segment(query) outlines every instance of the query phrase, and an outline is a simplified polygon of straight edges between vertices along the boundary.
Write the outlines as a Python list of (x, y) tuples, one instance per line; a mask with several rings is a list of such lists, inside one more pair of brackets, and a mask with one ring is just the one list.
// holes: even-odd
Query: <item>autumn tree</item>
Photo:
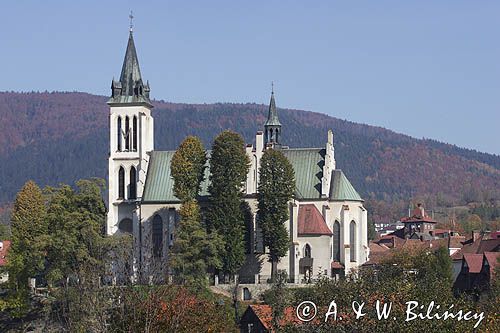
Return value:
[(28, 278), (40, 275), (44, 271), (45, 252), (47, 245), (47, 232), (46, 209), (42, 193), (39, 187), (32, 181), (28, 181), (18, 193), (15, 200), (11, 218), (12, 238), (12, 245), (8, 255), (8, 261), (10, 281), (14, 284), (15, 289), (22, 289), (26, 290), (28, 287)]
[(285, 256), (287, 252), (290, 238), (286, 228), (285, 223), (289, 218), (289, 202), (293, 195), (295, 190), (295, 177), (293, 167), (286, 157), (279, 150), (269, 149), (264, 152), (261, 159), (259, 172), (260, 176), (258, 190), (258, 222), (263, 234), (264, 244), (269, 250), (269, 258), (272, 264), (271, 278), (274, 282), (277, 272), (277, 265), (281, 257)]
[(201, 184), (204, 178), (204, 173), (206, 161), (206, 154), (202, 142), (198, 137), (188, 136), (180, 145), (176, 152), (174, 154), (171, 164), (171, 173), (174, 180), (174, 188), (173, 188), (175, 196), (183, 202), (195, 199), (199, 193)]
[(207, 217), (208, 227), (212, 230), (216, 230), (223, 237), (224, 245), (224, 251), (220, 252), (223, 260), (223, 271), (228, 274), (233, 275), (237, 272), (244, 262), (245, 258), (244, 233), (245, 227), (245, 220), (241, 205), (243, 192), (242, 191), (243, 187), (249, 168), (250, 161), (244, 149), (244, 142), (242, 137), (236, 133), (228, 130), (219, 134), (214, 141), (210, 161), (210, 184), (209, 188), (210, 198), (210, 205)]

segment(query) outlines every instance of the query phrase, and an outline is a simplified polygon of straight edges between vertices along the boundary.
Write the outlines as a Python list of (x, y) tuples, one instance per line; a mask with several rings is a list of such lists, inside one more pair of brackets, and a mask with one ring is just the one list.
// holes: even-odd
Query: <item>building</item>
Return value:
[[(249, 205), (251, 211), (248, 226), (249, 239), (247, 261), (240, 272), (240, 277), (252, 282), (263, 281), (271, 274), (271, 265), (267, 260), (259, 226), (255, 218), (257, 210), (257, 194), (260, 160), (265, 149), (272, 147), (280, 149), (292, 164), (296, 175), (296, 189), (294, 198), (290, 202), (290, 219), (286, 223), (290, 237), (290, 246), (287, 255), (281, 260), (277, 268), (286, 270), (291, 280), (297, 283), (310, 280), (319, 274), (336, 277), (347, 273), (364, 263), (368, 258), (367, 229), (367, 212), (363, 205), (363, 201), (342, 171), (336, 168), (333, 131), (328, 131), (324, 148), (287, 148), (282, 141), (282, 130), (286, 130), (279, 121), (273, 90), (270, 100), (268, 118), (261, 131), (257, 131), (254, 144), (246, 145), (246, 152), (252, 162), (244, 188), (244, 199)], [(139, 277), (146, 278), (157, 276), (164, 277), (168, 275), (167, 257), (174, 240), (174, 231), (179, 219), (178, 210), (181, 202), (174, 196), (170, 165), (174, 151), (159, 151), (154, 149), (154, 125), (149, 83), (143, 81), (131, 30), (119, 81), (113, 80), (111, 86), (112, 93), (108, 103), (110, 110), (109, 194), (109, 210), (107, 220), (107, 234), (132, 233), (134, 240), (134, 270)], [(201, 205), (207, 197), (209, 169), (207, 171), (200, 198)]]
[(0, 284), (1, 284), (8, 281), (8, 272), (5, 271), (5, 267), (7, 263), (6, 257), (11, 245), (11, 241), (9, 240), (2, 240), (4, 241), (0, 241)]
[(401, 221), (404, 225), (404, 232), (406, 237), (411, 237), (415, 234), (419, 237), (423, 235), (428, 235), (432, 236), (433, 231), (437, 222), (430, 217), (426, 215), (425, 210), (422, 204), (418, 202), (417, 206), (410, 215), (409, 217), (403, 218), (402, 217)]
[[(240, 321), (240, 333), (266, 333), (275, 331), (275, 327), (273, 327), (273, 310), (270, 305), (262, 304), (256, 305), (249, 305), (243, 314)], [(287, 307), (278, 323), (280, 327), (299, 327), (305, 323), (298, 319), (294, 307)], [(316, 318), (309, 324), (318, 325), (320, 322), (319, 318)]]
[(464, 253), (461, 262), (460, 271), (454, 283), (454, 290), (457, 292), (472, 292), (481, 293), (490, 289), (491, 283), (495, 280), (496, 276), (495, 270), (498, 265), (498, 261), (500, 258), (500, 252), (485, 252), (481, 254)]

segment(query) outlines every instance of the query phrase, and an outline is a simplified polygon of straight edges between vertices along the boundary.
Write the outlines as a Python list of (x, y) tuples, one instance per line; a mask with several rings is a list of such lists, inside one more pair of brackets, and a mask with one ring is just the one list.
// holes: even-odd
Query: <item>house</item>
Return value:
[(479, 293), (489, 290), (491, 283), (496, 277), (495, 270), (498, 266), (498, 261), (500, 257), (500, 252), (485, 252), (481, 254), (464, 253), (462, 259), (462, 264), (460, 272), (454, 284), (454, 290), (457, 292), (475, 292)]
[[(469, 290), (479, 284), (475, 282), (477, 272), (473, 269), (474, 272), (470, 272), (470, 265), (477, 268), (477, 265), (472, 264), (472, 261), (478, 261), (479, 256), (482, 257), (484, 253), (496, 253), (500, 252), (500, 238), (490, 239), (485, 235), (481, 235), (476, 232), (472, 232), (472, 235), (470, 239), (464, 242), (463, 247), (454, 252), (451, 256), (453, 263), (453, 278), (455, 282), (455, 290)], [(482, 276), (481, 281), (486, 277)], [(476, 257), (470, 256), (472, 255), (476, 255)]]
[[(262, 333), (273, 332), (273, 319), (272, 306), (263, 304), (261, 305), (249, 305), (240, 320), (240, 333)], [(305, 323), (298, 319), (295, 309), (292, 307), (287, 307), (279, 321), (280, 327), (291, 325), (302, 325)], [(311, 322), (316, 323), (318, 322), (317, 318)]]

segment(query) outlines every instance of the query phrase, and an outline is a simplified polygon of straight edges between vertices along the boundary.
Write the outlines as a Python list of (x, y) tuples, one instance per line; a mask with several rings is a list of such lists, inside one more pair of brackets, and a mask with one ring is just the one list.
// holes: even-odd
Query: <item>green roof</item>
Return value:
[[(174, 182), (171, 173), (170, 165), (175, 151), (153, 151), (151, 154), (147, 176), (142, 200), (145, 202), (177, 202), (180, 200), (173, 194), (173, 188)], [(205, 179), (202, 184), (201, 195), (203, 196), (208, 195), (207, 188), (208, 190), (208, 174), (209, 176), (208, 167), (205, 170)]]
[(296, 185), (296, 197), (299, 199), (314, 199), (321, 198), (321, 186), (322, 170), (324, 163), (325, 149), (317, 148), (313, 148), (311, 149), (285, 149), (281, 150), (285, 156), (289, 160), (293, 167), (295, 173)]
[[(296, 192), (295, 194), (297, 199), (321, 199), (321, 181), (324, 162), (325, 149), (317, 148), (310, 149), (282, 149), (283, 153), (291, 163), (294, 169), (296, 181)], [(179, 200), (173, 195), (173, 178), (171, 177), (170, 164), (175, 151), (153, 151), (150, 158), (149, 167), (142, 200), (145, 202), (178, 202)], [(330, 199), (335, 200), (348, 200), (363, 201), (341, 170), (334, 170), (332, 174), (332, 179), (330, 193)], [(201, 196), (208, 196), (209, 174), (208, 166), (205, 170), (205, 179), (202, 185)]]
[(342, 171), (337, 169), (332, 172), (332, 178), (330, 190), (330, 196), (329, 194), (331, 200), (346, 200), (359, 201), (363, 201), (363, 200), (354, 188), (345, 175)]

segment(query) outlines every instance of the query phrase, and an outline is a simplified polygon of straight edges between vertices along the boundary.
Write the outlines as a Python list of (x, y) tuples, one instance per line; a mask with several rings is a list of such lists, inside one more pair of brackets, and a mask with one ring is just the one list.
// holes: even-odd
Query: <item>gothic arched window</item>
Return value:
[(124, 199), (125, 197), (125, 171), (123, 167), (121, 166), (119, 170), (118, 177), (118, 198), (120, 199)]
[(333, 230), (332, 251), (332, 259), (335, 261), (340, 262), (340, 223), (336, 220), (333, 225)]
[(118, 151), (122, 151), (122, 121), (121, 117), (118, 117), (117, 122), (117, 149)]
[(357, 239), (356, 234), (356, 223), (353, 221), (351, 221), (350, 224), (350, 247), (349, 245), (350, 251), (350, 260), (351, 262), (355, 262), (356, 260), (356, 249), (357, 245), (356, 243)]
[(137, 118), (135, 115), (133, 118), (132, 127), (132, 131), (133, 135), (132, 140), (132, 147), (133, 151), (137, 151)]
[(130, 123), (129, 118), (130, 117), (126, 116), (125, 121), (125, 151), (129, 151), (130, 149)]
[(124, 219), (120, 221), (118, 228), (121, 232), (126, 233), (132, 233), (133, 231), (133, 227), (132, 220), (128, 218), (124, 218)]
[(158, 258), (162, 256), (163, 242), (163, 223), (162, 219), (159, 215), (155, 215), (153, 219), (152, 228), (152, 232), (153, 252), (153, 256)]
[(312, 253), (311, 248), (309, 244), (306, 244), (304, 248), (304, 258), (312, 258)]
[(137, 197), (137, 186), (136, 169), (133, 165), (130, 170), (130, 174), (129, 191), (129, 199), (136, 199)]

